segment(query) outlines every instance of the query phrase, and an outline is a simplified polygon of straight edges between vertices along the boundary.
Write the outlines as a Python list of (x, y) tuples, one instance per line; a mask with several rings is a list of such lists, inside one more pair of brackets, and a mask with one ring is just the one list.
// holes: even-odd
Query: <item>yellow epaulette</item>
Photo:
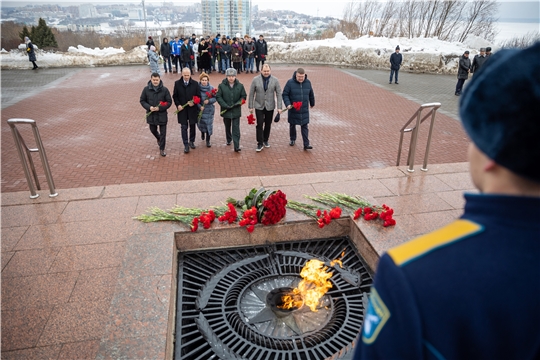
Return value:
[(469, 220), (459, 219), (437, 230), (412, 240), (389, 250), (388, 254), (393, 260), (396, 265), (401, 266), (405, 264), (453, 242), (461, 240), (465, 238), (483, 231), (483, 226)]

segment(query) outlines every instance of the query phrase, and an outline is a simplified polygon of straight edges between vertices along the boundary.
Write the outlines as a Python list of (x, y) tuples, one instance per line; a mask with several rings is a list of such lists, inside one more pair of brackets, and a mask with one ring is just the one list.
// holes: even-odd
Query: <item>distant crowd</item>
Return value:
[(148, 37), (147, 45), (149, 53), (149, 59), (152, 72), (160, 72), (158, 62), (162, 59), (165, 73), (170, 72), (178, 73), (182, 68), (189, 68), (192, 73), (196, 71), (210, 73), (216, 70), (224, 75), (227, 68), (234, 68), (239, 73), (246, 72), (259, 72), (266, 59), (268, 52), (267, 42), (261, 34), (257, 39), (246, 34), (243, 38), (239, 33), (232, 37), (218, 33), (215, 37), (208, 36), (198, 37), (194, 34), (190, 36), (175, 37), (170, 39), (164, 38), (158, 49), (152, 36)]

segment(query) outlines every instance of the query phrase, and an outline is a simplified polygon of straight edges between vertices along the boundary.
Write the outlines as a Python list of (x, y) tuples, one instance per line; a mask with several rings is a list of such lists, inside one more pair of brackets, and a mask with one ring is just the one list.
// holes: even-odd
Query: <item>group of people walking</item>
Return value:
[(491, 55), (491, 47), (485, 48), (480, 48), (480, 53), (474, 57), (472, 63), (469, 57), (470, 52), (466, 50), (459, 60), (458, 74), (457, 75), (458, 81), (456, 85), (455, 94), (456, 96), (460, 96), (465, 82), (469, 77), (469, 75), (474, 73), (481, 69), (484, 64)]
[[(158, 72), (152, 72), (150, 80), (141, 93), (140, 103), (147, 112), (146, 121), (159, 146), (161, 156), (165, 156), (166, 138), (168, 117), (167, 112), (174, 102), (178, 122), (181, 126), (181, 133), (185, 154), (196, 148), (196, 127), (201, 133), (201, 138), (206, 141), (207, 148), (212, 146), (213, 125), (216, 102), (220, 107), (225, 129), (226, 145), (233, 144), (234, 152), (240, 152), (240, 120), (242, 113), (241, 107), (247, 100), (250, 117), (255, 113), (257, 153), (270, 146), (269, 141), (272, 123), (279, 120), (283, 111), (288, 111), (289, 133), (289, 145), (294, 147), (297, 136), (296, 126), (300, 126), (304, 150), (312, 150), (309, 138), (309, 109), (315, 105), (314, 91), (303, 68), (297, 69), (282, 91), (278, 79), (271, 74), (271, 68), (268, 63), (261, 66), (262, 73), (253, 79), (248, 95), (244, 86), (237, 78), (237, 70), (230, 67), (225, 70), (225, 76), (216, 89), (210, 83), (210, 75), (203, 71), (199, 76), (199, 82), (193, 79), (190, 67), (182, 68), (182, 77), (175, 82), (172, 96), (164, 85)], [(284, 103), (286, 109), (281, 109)], [(273, 118), (276, 110), (277, 116)]]
[(177, 36), (173, 39), (164, 38), (158, 50), (151, 35), (148, 39), (147, 44), (151, 73), (160, 73), (159, 64), (159, 55), (163, 60), (164, 72), (178, 73), (180, 69), (189, 68), (193, 74), (195, 70), (209, 74), (214, 71), (218, 71), (223, 74), (229, 68), (233, 68), (239, 73), (243, 72), (250, 73), (259, 72), (261, 66), (265, 63), (268, 52), (268, 47), (263, 35), (260, 35), (258, 40), (248, 35), (242, 37), (238, 34), (232, 38), (218, 34), (213, 39), (209, 36), (198, 38), (193, 33), (191, 38)]

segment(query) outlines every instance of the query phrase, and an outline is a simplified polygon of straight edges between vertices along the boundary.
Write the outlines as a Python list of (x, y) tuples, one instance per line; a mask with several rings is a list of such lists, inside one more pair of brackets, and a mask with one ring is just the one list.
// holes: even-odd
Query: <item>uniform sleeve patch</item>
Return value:
[(390, 317), (390, 312), (379, 295), (375, 288), (372, 288), (371, 294), (369, 298), (368, 309), (363, 323), (362, 332), (362, 339), (365, 344), (370, 344), (374, 342), (387, 321)]
[(422, 236), (389, 250), (388, 254), (393, 260), (396, 265), (400, 266), (405, 264), (431, 252), (432, 251), (456, 241), (459, 241), (484, 230), (480, 224), (467, 220), (460, 219), (453, 222), (448, 225), (428, 234)]

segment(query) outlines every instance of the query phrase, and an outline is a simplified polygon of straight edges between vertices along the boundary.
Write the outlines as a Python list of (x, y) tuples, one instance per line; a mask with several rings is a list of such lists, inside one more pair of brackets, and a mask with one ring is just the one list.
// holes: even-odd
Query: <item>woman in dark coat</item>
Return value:
[(35, 51), (33, 45), (31, 41), (28, 37), (25, 37), (26, 49), (29, 59), (29, 61), (33, 63), (33, 68), (32, 70), (38, 69), (39, 68), (36, 63), (36, 56)]
[(203, 141), (206, 137), (206, 146), (211, 147), (210, 139), (213, 132), (213, 123), (215, 110), (215, 106), (216, 98), (213, 92), (214, 87), (210, 85), (209, 80), (209, 75), (204, 72), (200, 76), (200, 81), (199, 85), (201, 92), (201, 103), (199, 106), (202, 111), (202, 116), (199, 120), (197, 124), (200, 131), (201, 131)]
[(209, 45), (206, 41), (205, 39), (201, 39), (198, 50), (200, 59), (200, 71), (209, 73), (211, 70), (211, 55), (209, 49)]
[[(155, 137), (160, 150), (161, 156), (166, 156), (165, 150), (166, 140), (166, 133), (168, 118), (167, 111), (172, 104), (172, 99), (169, 91), (163, 84), (158, 73), (153, 73), (148, 84), (143, 90), (140, 97), (140, 103), (147, 112), (146, 121), (149, 125), (150, 131)], [(157, 130), (159, 125), (159, 133)]]
[(239, 43), (238, 39), (236, 39), (232, 45), (231, 50), (231, 59), (233, 63), (233, 68), (237, 70), (237, 74), (242, 72), (242, 63), (243, 59), (242, 54), (242, 47)]
[(468, 78), (468, 76), (470, 72), (471, 67), (471, 63), (469, 57), (469, 51), (465, 51), (463, 55), (459, 60), (458, 75), (457, 74), (458, 81), (456, 85), (455, 95), (460, 97), (464, 83)]

